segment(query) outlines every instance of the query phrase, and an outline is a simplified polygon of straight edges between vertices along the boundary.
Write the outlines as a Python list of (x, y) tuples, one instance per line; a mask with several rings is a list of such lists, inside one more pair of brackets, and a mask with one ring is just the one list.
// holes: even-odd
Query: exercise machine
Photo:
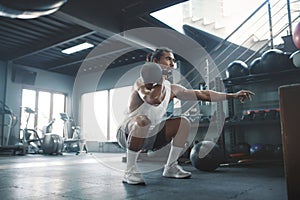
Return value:
[(27, 153), (32, 153), (37, 154), (35, 153), (51, 154), (62, 155), (63, 145), (63, 138), (57, 134), (51, 133), (53, 124), (54, 124), (55, 120), (56, 119), (52, 119), (43, 129), (42, 133), (42, 137), (41, 138), (35, 129), (29, 129), (28, 127), (28, 123), (31, 115), (37, 113), (29, 107), (25, 107), (25, 112), (28, 113), (25, 128), (21, 130), (23, 136), (21, 140), (23, 144), (27, 144)]
[[(61, 118), (64, 122), (64, 136), (68, 136), (66, 137), (64, 139), (64, 151), (67, 152), (76, 152), (76, 155), (78, 155), (83, 152), (88, 153), (88, 151), (85, 139), (81, 137), (80, 131), (80, 127), (75, 125), (73, 118), (71, 117), (66, 113), (60, 113)], [(69, 134), (70, 127), (72, 128), (72, 132), (73, 133)], [(71, 136), (70, 138), (69, 135)]]
[(27, 153), (42, 153), (41, 149), (42, 141), (37, 132), (35, 129), (28, 128), (28, 124), (31, 116), (36, 114), (36, 112), (30, 108), (28, 107), (24, 107), (24, 111), (28, 114), (26, 119), (26, 123), (24, 128), (19, 131), (22, 133), (22, 137), (21, 140), (24, 145), (27, 145)]
[(0, 154), (9, 155), (22, 155), (26, 154), (26, 150), (27, 146), (22, 144), (22, 143), (17, 142), (17, 143), (13, 145), (9, 144), (9, 139), (10, 141), (12, 131), (16, 124), (18, 120), (16, 115), (13, 112), (4, 102), (0, 101), (0, 129), (1, 127), (0, 134), (1, 138), (0, 141)]

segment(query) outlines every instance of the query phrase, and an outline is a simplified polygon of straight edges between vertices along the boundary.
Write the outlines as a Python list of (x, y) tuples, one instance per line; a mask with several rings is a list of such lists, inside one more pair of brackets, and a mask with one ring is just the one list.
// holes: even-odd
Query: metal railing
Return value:
[[(293, 6), (300, 1), (295, 1), (291, 2), (288, 0), (266, 0), (263, 4), (250, 15), (237, 29), (232, 32), (235, 34), (230, 34), (226, 39), (226, 41), (236, 41), (236, 38), (246, 38), (238, 44), (237, 43), (238, 47), (245, 47), (244, 51), (240, 51), (240, 49), (236, 48), (232, 50), (233, 43), (226, 47), (226, 51), (223, 51), (222, 54), (218, 53), (219, 47), (214, 50), (210, 52), (213, 56), (216, 52), (218, 54), (217, 58), (227, 55), (226, 58), (216, 64), (220, 69), (220, 71), (224, 71), (229, 63), (233, 61), (233, 59), (238, 60), (242, 60), (248, 63), (252, 60), (257, 56), (261, 54), (266, 50), (276, 48), (282, 43), (277, 44), (275, 41), (281, 40), (281, 37), (284, 36), (292, 35), (292, 24), (298, 22), (299, 14), (291, 11), (291, 7), (295, 7)], [(259, 42), (250, 41), (250, 45), (246, 45), (249, 40), (249, 37), (243, 37), (246, 32), (254, 33), (260, 43), (261, 44), (257, 45)], [(235, 51), (239, 51), (239, 56), (234, 58), (230, 57)]]
[[(212, 76), (207, 80), (213, 80), (217, 77), (226, 78), (225, 74), (228, 64), (236, 60), (241, 60), (248, 64), (257, 57), (259, 57), (265, 50), (276, 48), (283, 43), (276, 44), (280, 40), (282, 36), (287, 36), (292, 35), (293, 31), (292, 28), (299, 20), (300, 0), (296, 0), (292, 1), (288, 0), (266, 0), (252, 13), (233, 31), (212, 50), (208, 52), (212, 58), (216, 67), (212, 67), (209, 71), (208, 76)], [(192, 76), (196, 69), (195, 67), (194, 69), (188, 72), (183, 76), (188, 77), (192, 77), (194, 78), (188, 79), (190, 83), (195, 81), (200, 83), (197, 76)], [(205, 62), (199, 65), (206, 66)], [(255, 36), (256, 41), (253, 40)], [(208, 85), (211, 83), (205, 83)]]
[[(300, 0), (296, 0), (292, 2), (288, 0), (266, 0), (252, 13), (231, 33), (215, 47), (212, 51), (208, 52), (213, 59), (217, 67), (209, 71), (209, 74), (214, 74), (215, 78), (214, 70), (219, 70), (218, 76), (224, 78), (224, 73), (229, 63), (235, 60), (241, 60), (249, 64), (254, 59), (268, 49), (277, 48), (278, 44), (274, 44), (275, 40), (279, 40), (283, 36), (292, 35), (292, 25), (298, 22), (300, 16), (298, 10), (293, 10), (293, 4), (297, 4), (300, 8)], [(193, 69), (184, 75), (187, 77), (195, 71)], [(196, 78), (196, 77), (188, 81), (193, 82)], [(257, 41), (252, 40), (254, 36)], [(213, 78), (209, 79), (213, 81)]]

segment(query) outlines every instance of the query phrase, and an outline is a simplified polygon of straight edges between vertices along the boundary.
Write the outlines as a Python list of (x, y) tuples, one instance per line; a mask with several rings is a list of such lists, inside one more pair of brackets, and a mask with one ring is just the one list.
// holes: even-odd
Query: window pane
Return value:
[(125, 87), (113, 89), (110, 90), (110, 118), (109, 123), (110, 121), (109, 128), (109, 140), (112, 141), (116, 141), (116, 135), (117, 129), (121, 124), (124, 120), (127, 115), (128, 109), (128, 104), (129, 98), (132, 88), (132, 86), (127, 86), (129, 87)]
[[(21, 108), (22, 106), (21, 113), (21, 120), (20, 129), (24, 129), (26, 126), (26, 124), (28, 129), (29, 128), (33, 129), (34, 127), (34, 121), (35, 115), (33, 114), (29, 114), (29, 113), (24, 110), (26, 110), (25, 108), (27, 107), (35, 111), (36, 99), (36, 92), (33, 90), (23, 89), (22, 92), (22, 99)], [(23, 137), (23, 133), (24, 132), (20, 131), (20, 139), (24, 138)], [(27, 125), (27, 120), (28, 120), (28, 124)]]
[[(68, 135), (62, 135), (64, 134), (63, 132), (64, 122), (60, 117), (60, 113), (65, 113), (65, 99), (66, 99), (64, 94), (53, 93), (53, 109), (52, 113), (53, 113), (52, 119), (55, 119), (55, 123), (53, 125), (53, 130), (52, 132), (59, 135), (63, 137), (68, 137)], [(67, 130), (70, 132), (73, 130)], [(67, 134), (66, 132), (65, 134)]]
[[(25, 107), (31, 108), (34, 112), (35, 111), (36, 103), (36, 91), (32, 90), (24, 89), (22, 91), (22, 102), (21, 123), (21, 129), (25, 128), (27, 119), (29, 115), (26, 111), (25, 113)], [(34, 128), (34, 115), (30, 115), (30, 117), (28, 123), (28, 128)]]
[(50, 120), (49, 118), (50, 116), (50, 109), (51, 109), (50, 105), (51, 101), (51, 93), (49, 92), (39, 91), (38, 94), (38, 111), (37, 130), (39, 130), (38, 132), (42, 131), (45, 126), (47, 125)]
[(107, 141), (108, 114), (108, 92), (106, 89), (105, 91), (101, 91), (97, 92), (84, 94), (81, 99), (82, 104), (81, 105), (81, 137), (84, 137), (86, 140), (91, 141)]

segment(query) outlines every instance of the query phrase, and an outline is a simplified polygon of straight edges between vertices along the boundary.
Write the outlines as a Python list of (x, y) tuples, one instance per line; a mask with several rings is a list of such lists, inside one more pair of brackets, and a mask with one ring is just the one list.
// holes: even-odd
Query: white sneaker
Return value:
[(136, 168), (134, 165), (133, 167), (132, 167), (128, 170), (126, 170), (123, 178), (123, 183), (125, 183), (135, 185), (145, 185), (145, 182), (141, 174)]
[(175, 162), (169, 166), (164, 165), (166, 166), (164, 168), (163, 175), (164, 177), (173, 178), (179, 178), (177, 179), (183, 178), (187, 178), (191, 177), (191, 172), (186, 171), (181, 168), (182, 167), (178, 165), (178, 162)]

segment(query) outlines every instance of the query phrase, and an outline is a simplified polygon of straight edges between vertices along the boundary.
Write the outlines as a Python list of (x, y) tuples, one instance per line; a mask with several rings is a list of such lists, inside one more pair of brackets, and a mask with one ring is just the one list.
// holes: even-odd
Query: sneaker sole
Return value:
[(182, 179), (186, 179), (191, 178), (192, 174), (185, 176), (173, 176), (163, 175), (163, 177), (169, 178)]
[(133, 182), (125, 180), (122, 180), (122, 183), (125, 183), (131, 185), (146, 185), (145, 182)]

